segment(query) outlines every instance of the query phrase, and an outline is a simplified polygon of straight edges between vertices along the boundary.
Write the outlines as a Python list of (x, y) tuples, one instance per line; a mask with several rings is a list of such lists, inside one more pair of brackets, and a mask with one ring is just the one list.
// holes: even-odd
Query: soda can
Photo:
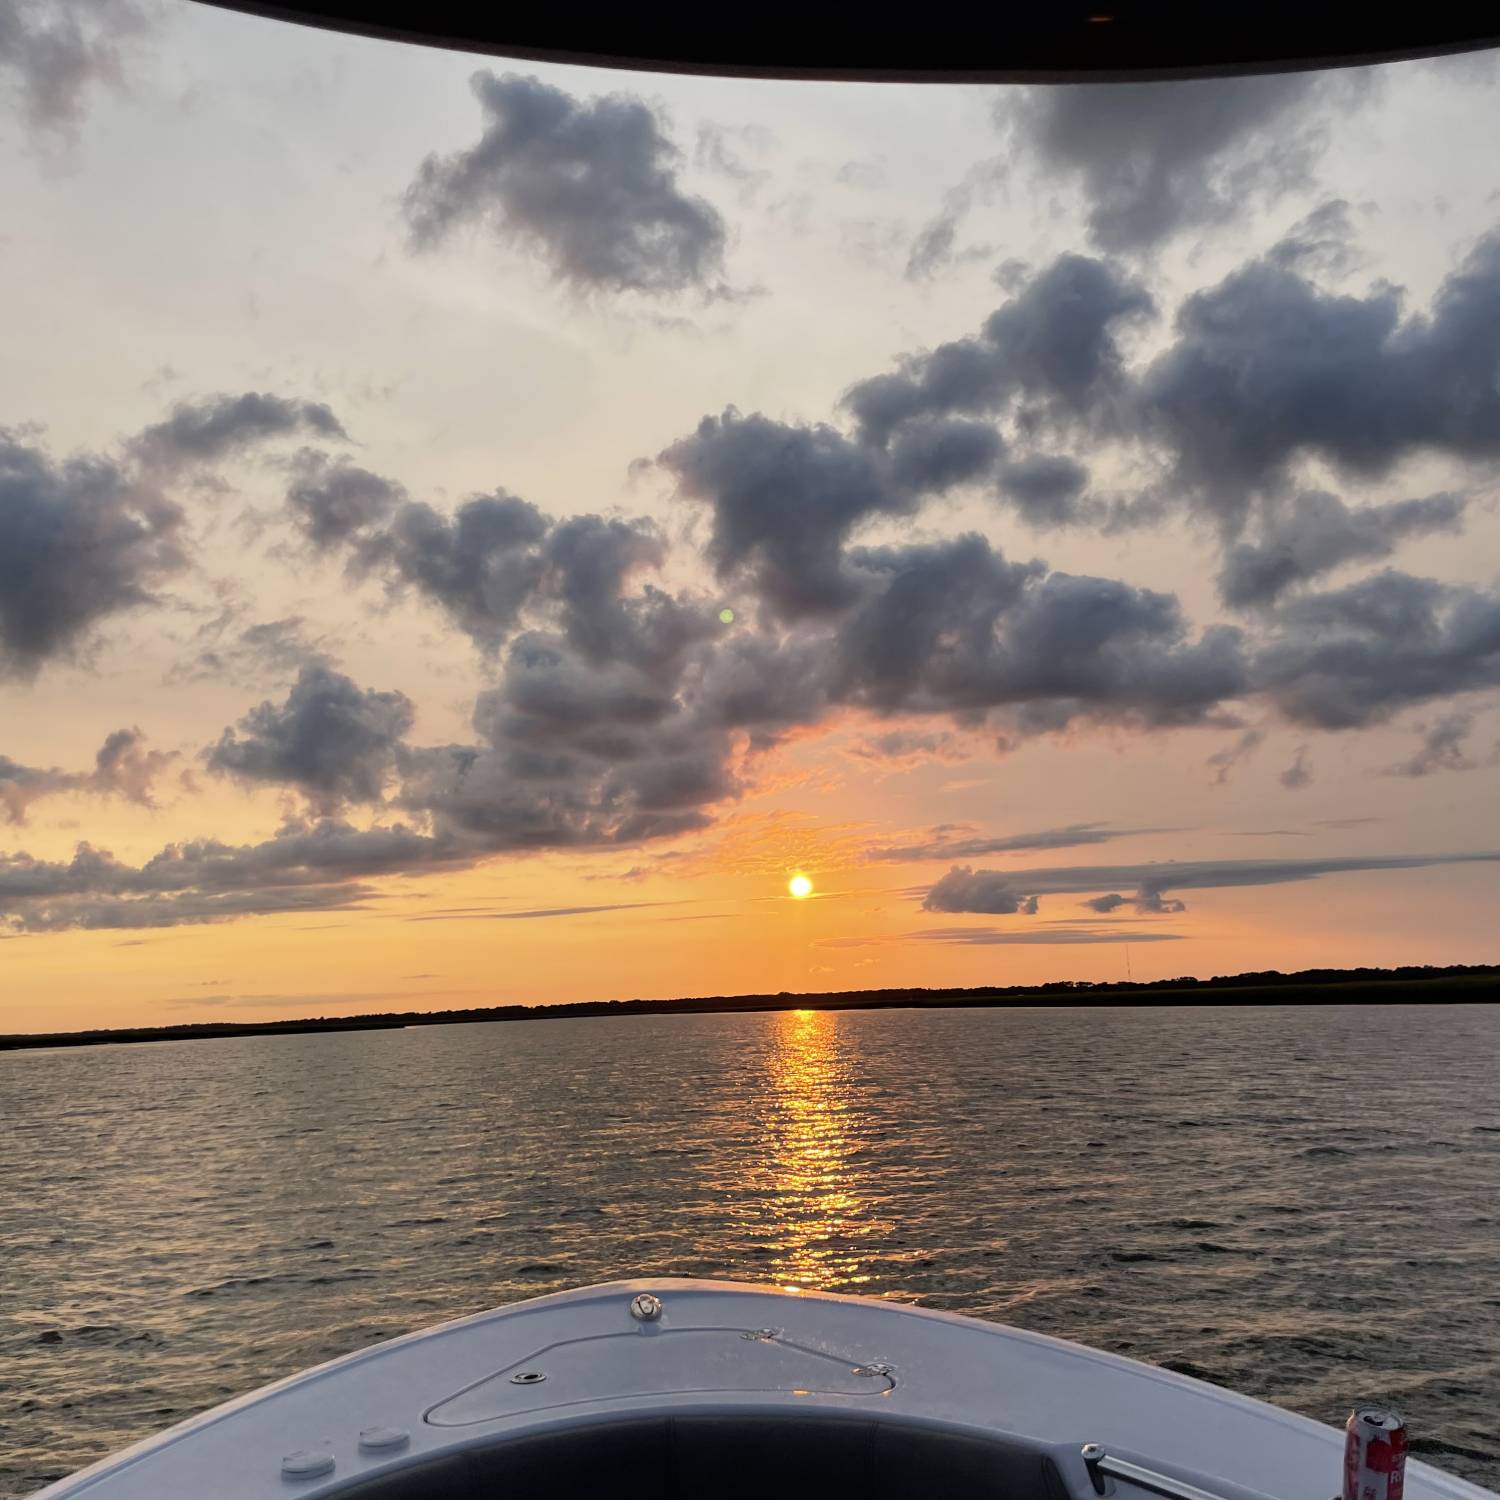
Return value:
[(1402, 1500), (1407, 1443), (1407, 1428), (1399, 1414), (1392, 1409), (1363, 1404), (1352, 1411), (1346, 1423), (1346, 1435), (1343, 1500)]

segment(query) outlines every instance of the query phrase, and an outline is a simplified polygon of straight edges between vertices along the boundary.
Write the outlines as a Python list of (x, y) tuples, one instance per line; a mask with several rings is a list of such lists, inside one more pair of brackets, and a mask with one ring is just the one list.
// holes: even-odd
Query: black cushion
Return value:
[(1067, 1500), (1067, 1491), (1051, 1461), (1041, 1452), (1001, 1440), (961, 1435), (887, 1419), (811, 1414), (747, 1414), (736, 1418), (691, 1416), (632, 1419), (515, 1438), (446, 1458), (414, 1463), (394, 1472), (355, 1481), (337, 1491), (342, 1500), (493, 1500), (520, 1495), (545, 1500), (595, 1500), (601, 1493), (620, 1500), (825, 1500), (847, 1494), (899, 1497), (908, 1500)]

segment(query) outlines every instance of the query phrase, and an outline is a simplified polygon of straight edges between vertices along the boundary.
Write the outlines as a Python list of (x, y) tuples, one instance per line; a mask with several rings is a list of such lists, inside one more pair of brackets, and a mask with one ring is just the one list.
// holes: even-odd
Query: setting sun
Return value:
[(813, 891), (812, 881), (805, 875), (800, 872), (791, 877), (788, 883), (788, 889), (791, 896), (795, 899), (800, 900), (809, 897)]

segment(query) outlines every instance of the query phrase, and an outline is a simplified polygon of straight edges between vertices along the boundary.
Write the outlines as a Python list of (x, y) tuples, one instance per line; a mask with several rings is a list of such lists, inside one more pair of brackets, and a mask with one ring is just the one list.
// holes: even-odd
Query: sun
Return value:
[(788, 882), (788, 889), (791, 896), (795, 899), (800, 900), (805, 899), (813, 893), (813, 882), (803, 873), (795, 873)]

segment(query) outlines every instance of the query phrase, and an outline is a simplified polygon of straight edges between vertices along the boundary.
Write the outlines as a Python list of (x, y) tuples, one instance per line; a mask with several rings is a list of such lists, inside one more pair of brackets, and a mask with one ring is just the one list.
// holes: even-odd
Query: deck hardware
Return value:
[(1221, 1496), (1184, 1481), (1111, 1455), (1101, 1444), (1089, 1443), (1082, 1446), (1081, 1455), (1087, 1467), (1095, 1492), (1102, 1495), (1106, 1493), (1105, 1475), (1112, 1476), (1171, 1500), (1225, 1500)]
[(547, 1378), (546, 1373), (539, 1370), (523, 1370), (517, 1372), (510, 1377), (510, 1383), (520, 1385), (528, 1385), (540, 1383)]
[(663, 1306), (661, 1300), (651, 1293), (640, 1293), (633, 1299), (630, 1309), (633, 1317), (639, 1321), (646, 1322), (656, 1321), (661, 1317)]
[(308, 1449), (295, 1451), (282, 1457), (281, 1472), (284, 1478), (299, 1480), (317, 1478), (332, 1472), (335, 1466), (334, 1454), (325, 1451)]
[(361, 1430), (357, 1444), (361, 1450), (369, 1452), (384, 1452), (403, 1447), (410, 1441), (410, 1433), (403, 1428), (381, 1425), (376, 1425)]
[(773, 1341), (778, 1337), (780, 1330), (772, 1328), (760, 1328), (762, 1329), (749, 1330), (742, 1333), (741, 1338), (748, 1341)]
[(852, 1372), (855, 1376), (869, 1377), (888, 1377), (892, 1372), (893, 1367), (887, 1363), (878, 1361), (853, 1367)]

